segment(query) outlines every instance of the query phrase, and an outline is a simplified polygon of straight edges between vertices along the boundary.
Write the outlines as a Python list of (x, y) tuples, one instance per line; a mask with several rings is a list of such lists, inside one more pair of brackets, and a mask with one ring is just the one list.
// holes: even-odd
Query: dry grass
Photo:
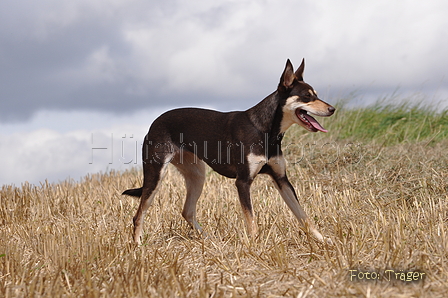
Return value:
[[(447, 235), (448, 207), (448, 157), (446, 140), (427, 147), (425, 143), (396, 145), (382, 148), (373, 142), (356, 146), (336, 141), (327, 146), (324, 140), (302, 138), (301, 142), (309, 143), (308, 147), (288, 146), (289, 176), (307, 213), (314, 219), (321, 232), (333, 239), (334, 247), (324, 246), (307, 237), (267, 177), (258, 176), (252, 188), (253, 199), (260, 232), (257, 239), (250, 241), (247, 237), (233, 181), (210, 172), (198, 207), (198, 220), (210, 237), (203, 240), (192, 231), (180, 215), (185, 193), (181, 176), (171, 168), (146, 219), (144, 245), (136, 248), (131, 242), (131, 222), (139, 201), (119, 195), (123, 190), (141, 184), (141, 169), (124, 173), (99, 174), (86, 177), (81, 183), (67, 182), (34, 186), (25, 183), (21, 187), (3, 186), (1, 192), (0, 221), (0, 297), (270, 297), (283, 296), (306, 297), (445, 297), (448, 290), (448, 239)], [(388, 281), (385, 270), (423, 272), (425, 279), (412, 282), (397, 281), (393, 273)], [(351, 269), (360, 272), (375, 272), (381, 274), (381, 280), (359, 281), (351, 280)]]

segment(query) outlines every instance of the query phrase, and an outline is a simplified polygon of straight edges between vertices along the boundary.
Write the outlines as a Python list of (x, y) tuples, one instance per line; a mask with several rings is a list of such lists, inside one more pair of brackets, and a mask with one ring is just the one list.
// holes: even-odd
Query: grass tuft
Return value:
[(407, 100), (394, 98), (384, 98), (366, 107), (360, 108), (347, 108), (349, 101), (342, 101), (336, 105), (338, 112), (333, 119), (327, 121), (331, 130), (338, 132), (338, 138), (343, 139), (351, 139), (359, 141), (376, 141), (386, 145), (390, 145), (407, 142), (419, 142), (423, 141), (432, 142), (436, 142), (448, 138), (448, 109), (441, 109), (434, 106), (424, 105), (425, 101), (419, 101), (415, 98), (411, 98)]

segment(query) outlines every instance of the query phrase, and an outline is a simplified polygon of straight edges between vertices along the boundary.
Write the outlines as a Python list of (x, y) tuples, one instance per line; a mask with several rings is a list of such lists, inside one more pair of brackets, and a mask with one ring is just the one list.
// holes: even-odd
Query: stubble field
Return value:
[[(331, 132), (327, 134), (309, 134), (296, 127), (289, 131), (284, 142), (284, 150), (288, 164), (288, 174), (303, 207), (322, 233), (333, 240), (334, 246), (322, 245), (306, 235), (268, 178), (259, 175), (252, 186), (252, 194), (259, 230), (258, 238), (252, 240), (247, 236), (233, 180), (224, 178), (209, 170), (203, 192), (198, 205), (198, 220), (209, 237), (204, 239), (192, 231), (181, 215), (185, 194), (182, 176), (171, 166), (146, 217), (143, 246), (136, 246), (131, 242), (132, 218), (138, 205), (137, 199), (120, 195), (123, 190), (141, 185), (142, 174), (140, 168), (123, 173), (112, 172), (85, 177), (79, 182), (69, 181), (53, 184), (10, 186), (1, 187), (0, 222), (0, 297), (335, 297), (445, 297), (448, 292), (448, 149), (446, 112), (441, 116), (426, 111), (422, 118), (412, 113), (413, 107), (400, 107), (391, 109), (339, 110), (333, 119), (329, 118), (322, 122)], [(372, 120), (387, 118), (378, 124)]]

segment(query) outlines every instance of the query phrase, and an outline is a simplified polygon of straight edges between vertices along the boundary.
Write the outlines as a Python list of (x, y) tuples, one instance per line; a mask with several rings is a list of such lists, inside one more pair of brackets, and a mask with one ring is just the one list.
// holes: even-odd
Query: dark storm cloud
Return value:
[[(0, 3), (0, 122), (21, 121), (28, 119), (34, 112), (44, 109), (114, 111), (118, 113), (168, 102), (180, 104), (208, 102), (221, 98), (205, 93), (198, 96), (196, 90), (170, 90), (165, 88), (170, 79), (167, 75), (169, 64), (163, 54), (180, 50), (177, 37), (171, 35), (179, 34), (175, 29), (183, 29), (177, 25), (187, 22), (173, 1), (155, 2), (134, 1), (128, 2), (118, 0), (112, 8), (101, 5), (97, 7), (81, 1), (77, 4), (66, 5), (51, 1), (20, 3), (8, 1)], [(215, 28), (225, 21), (226, 9), (211, 7), (211, 12), (200, 10), (187, 17), (203, 27)], [(126, 36), (126, 30), (138, 32), (142, 30), (148, 32), (158, 26), (162, 27), (153, 31), (163, 31), (154, 39), (150, 40), (143, 56), (135, 55), (135, 47)], [(177, 23), (176, 27), (170, 28), (170, 17)], [(176, 49), (162, 48), (171, 42)], [(165, 65), (159, 65), (156, 60), (164, 60)], [(181, 76), (188, 76), (187, 72)]]
[[(49, 33), (41, 33), (46, 36), (37, 36), (20, 30), (14, 31), (15, 26), (1, 26), (0, 43), (1, 66), (0, 75), (0, 87), (2, 91), (0, 105), (0, 120), (5, 121), (29, 117), (34, 111), (44, 108), (66, 107), (75, 106), (82, 108), (89, 108), (88, 102), (95, 102), (95, 96), (90, 95), (89, 99), (77, 105), (77, 99), (69, 94), (79, 91), (79, 84), (74, 81), (60, 79), (57, 75), (63, 73), (68, 69), (75, 69), (85, 63), (87, 57), (96, 49), (104, 45), (110, 45), (116, 56), (127, 55), (126, 45), (112, 22), (105, 23), (99, 22), (92, 17), (57, 28), (51, 28)], [(33, 23), (32, 19), (23, 21)], [(25, 25), (30, 28), (32, 24)]]
[(445, 94), (448, 88), (445, 77), (448, 62), (444, 57), (448, 45), (446, 12), (448, 6), (442, 1), (431, 1), (410, 5), (406, 1), (392, 4), (388, 1), (378, 1), (369, 5), (364, 2), (340, 1), (337, 5), (332, 2), (294, 1), (267, 2), (249, 1), (132, 1), (117, 0), (108, 2), (76, 1), (5, 1), (0, 2), (0, 122), (23, 121), (39, 110), (93, 110), (120, 113), (161, 105), (213, 105), (231, 109), (248, 107), (275, 89), (286, 59), (290, 57), (297, 66), (303, 56), (308, 60), (304, 78), (321, 92), (332, 94), (348, 93), (358, 90), (373, 94), (392, 92), (399, 86), (404, 90), (430, 90)]

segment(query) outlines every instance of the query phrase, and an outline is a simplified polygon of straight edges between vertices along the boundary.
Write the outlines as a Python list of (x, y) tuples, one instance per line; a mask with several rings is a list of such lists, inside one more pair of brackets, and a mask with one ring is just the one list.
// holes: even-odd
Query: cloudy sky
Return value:
[(410, 94), (419, 94), (427, 100), (447, 106), (448, 94), (448, 2), (443, 0), (409, 1), (378, 0), (374, 1), (322, 0), (291, 1), (201, 0), (195, 1), (113, 0), (89, 0), (63, 1), (57, 0), (23, 1), (1, 0), (0, 5), (0, 153), (1, 157), (0, 184), (38, 183), (45, 180), (55, 182), (71, 178), (77, 180), (88, 173), (141, 165), (139, 146), (150, 124), (159, 113), (171, 108), (185, 106), (208, 107), (227, 111), (245, 109), (255, 104), (275, 89), (288, 57), (297, 67), (302, 57), (306, 59), (305, 81), (311, 84), (327, 102), (334, 103), (340, 98), (356, 92), (359, 104), (397, 91), (405, 97)]

